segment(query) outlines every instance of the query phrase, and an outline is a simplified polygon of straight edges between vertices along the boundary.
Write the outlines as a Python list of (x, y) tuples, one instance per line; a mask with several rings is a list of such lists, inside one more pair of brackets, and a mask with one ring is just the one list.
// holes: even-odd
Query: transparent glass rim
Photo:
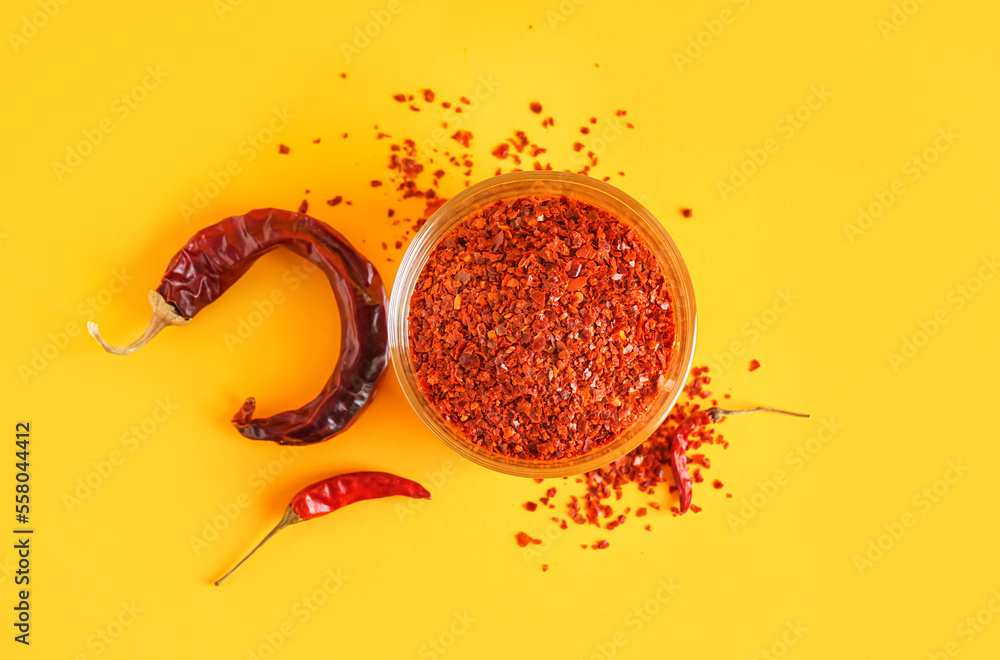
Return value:
[[(389, 348), (395, 372), (405, 397), (420, 419), (442, 442), (461, 455), (477, 464), (502, 473), (523, 477), (542, 478), (576, 475), (604, 466), (626, 454), (647, 439), (666, 418), (682, 391), (692, 365), (696, 338), (696, 310), (693, 286), (687, 268), (675, 243), (655, 217), (636, 200), (605, 182), (578, 174), (549, 171), (532, 171), (505, 174), (479, 182), (447, 201), (425, 223), (405, 252), (395, 278), (389, 305)], [(637, 232), (657, 259), (667, 281), (674, 307), (675, 340), (664, 386), (653, 400), (646, 414), (616, 438), (588, 454), (567, 460), (531, 461), (499, 455), (472, 444), (445, 422), (431, 406), (419, 389), (409, 358), (409, 304), (419, 277), (433, 248), (463, 219), (494, 201), (521, 197), (529, 195), (562, 195), (580, 200), (608, 211)]]

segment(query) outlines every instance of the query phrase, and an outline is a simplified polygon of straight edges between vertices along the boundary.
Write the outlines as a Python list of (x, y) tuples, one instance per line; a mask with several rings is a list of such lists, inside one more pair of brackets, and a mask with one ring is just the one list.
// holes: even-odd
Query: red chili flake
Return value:
[(310, 189), (307, 189), (303, 192), (306, 194), (310, 194)]
[(723, 488), (724, 484), (721, 480), (717, 479), (713, 481), (713, 486), (715, 489), (719, 489)]
[(605, 540), (600, 540), (591, 546), (592, 549), (605, 549), (609, 547), (609, 541)]
[(336, 206), (342, 202), (342, 196), (338, 195), (329, 200), (328, 199), (326, 203), (331, 206)]
[(398, 249), (402, 248), (403, 244), (402, 241), (398, 241), (398, 239), (395, 243), (395, 248)]
[(525, 509), (532, 512), (536, 510), (538, 505), (534, 502), (532, 501), (528, 501), (523, 504)]
[(307, 200), (303, 199), (298, 208), (298, 213), (304, 214), (308, 212), (309, 205)]
[(541, 126), (544, 127), (549, 127), (554, 126), (554, 118), (550, 116), (546, 118), (541, 122)]
[(381, 243), (383, 251), (384, 250), (388, 250), (388, 245), (385, 241)]
[(394, 100), (401, 103), (405, 103), (407, 100), (407, 98), (405, 94), (396, 94), (392, 96)]
[[(641, 237), (608, 212), (572, 198), (536, 196), (494, 202), (456, 226), (430, 254), (409, 302), (410, 357), (419, 384), (433, 409), (470, 443), (500, 455), (540, 461), (585, 455), (613, 439), (646, 411), (658, 391), (657, 379), (671, 360), (674, 332), (673, 307), (662, 271)], [(477, 368), (456, 373), (452, 353), (472, 344), (481, 359)], [(452, 309), (452, 283), (462, 270), (474, 278), (463, 289), (462, 310)], [(583, 271), (574, 279), (565, 274), (579, 263)], [(578, 262), (578, 255), (594, 252), (602, 257)], [(564, 341), (577, 332), (586, 341)], [(479, 406), (485, 399), (496, 405)]]
[(595, 117), (591, 117), (588, 121), (592, 124), (596, 124), (597, 122), (597, 118)]
[(621, 109), (616, 111), (616, 116), (624, 116), (627, 114), (626, 110)]
[(553, 487), (554, 488), (549, 488), (546, 492), (546, 496), (547, 498), (551, 498), (555, 496), (557, 492), (557, 489)]
[(651, 526), (652, 525), (648, 524), (643, 528), (647, 531), (651, 531)]
[(516, 536), (516, 541), (519, 547), (525, 547), (530, 544), (542, 544), (542, 540), (533, 538), (524, 532), (519, 532)]
[(531, 102), (529, 105), (530, 111), (536, 114), (540, 114), (542, 110), (542, 105), (538, 102)]
[(318, 144), (321, 142), (321, 138), (316, 138), (318, 139), (314, 139), (313, 142), (314, 144)]
[(752, 359), (749, 366), (749, 371), (754, 371), (759, 368), (760, 368), (761, 365), (759, 361), (755, 359)]
[(339, 74), (342, 79), (346, 79), (348, 74), (343, 72)]
[(464, 147), (468, 148), (470, 146), (470, 142), (473, 136), (471, 132), (469, 131), (458, 130), (450, 137)]
[(279, 149), (278, 149), (280, 154), (289, 154), (291, 149), (287, 146), (283, 144), (279, 144)]
[(547, 564), (542, 564), (541, 569), (543, 572), (547, 572), (549, 569), (549, 565)]
[(698, 513), (702, 511), (701, 507), (695, 504), (691, 504), (689, 508), (694, 513)]
[(447, 109), (451, 108), (452, 104), (449, 102), (446, 101), (441, 103), (442, 108)]
[(625, 123), (626, 127), (630, 129), (634, 129), (635, 127), (632, 123), (628, 122)]
[(589, 134), (590, 130), (590, 128), (586, 126), (584, 126), (580, 128), (580, 133), (585, 134)]
[(377, 187), (381, 187), (384, 183), (380, 180), (371, 180), (370, 183), (371, 187), (375, 188)]
[(348, 137), (348, 132), (347, 134), (346, 132), (342, 134), (342, 138), (345, 139), (349, 138)]
[(733, 497), (732, 493), (726, 493), (726, 497), (729, 498), (733, 498)]
[(681, 213), (683, 217), (688, 218), (692, 217), (692, 209), (688, 208), (681, 208)]
[(573, 147), (574, 151), (579, 152), (586, 146), (584, 144), (576, 141), (573, 145)]
[(413, 104), (412, 103), (409, 107), (409, 109), (415, 112), (420, 112), (421, 110), (419, 107)]
[(429, 103), (434, 101), (435, 95), (433, 91), (429, 89), (424, 89), (423, 94), (424, 100)]
[(471, 102), (467, 97), (463, 96), (458, 100), (462, 103), (466, 105), (471, 105)]
[(382, 132), (380, 132), (376, 135), (376, 139), (380, 140), (385, 138), (389, 138), (393, 137), (389, 134)]
[(500, 143), (491, 153), (493, 156), (499, 159), (505, 159), (508, 157), (510, 146), (506, 143)]
[(648, 512), (646, 508), (645, 507), (641, 507), (637, 509), (635, 513), (636, 517), (642, 517), (646, 516)]

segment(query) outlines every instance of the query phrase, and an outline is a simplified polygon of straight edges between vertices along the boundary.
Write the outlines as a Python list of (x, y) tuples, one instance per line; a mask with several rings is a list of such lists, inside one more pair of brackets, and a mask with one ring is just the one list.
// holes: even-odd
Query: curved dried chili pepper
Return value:
[(103, 340), (94, 322), (88, 322), (88, 330), (105, 349), (113, 354), (128, 355), (143, 346), (165, 326), (185, 324), (221, 295), (245, 273), (258, 258), (281, 245), (316, 264), (328, 277), (336, 295), (341, 319), (340, 354), (336, 368), (318, 396), (300, 408), (264, 418), (252, 419), (257, 402), (250, 396), (231, 421), (243, 436), (256, 440), (271, 440), (287, 446), (318, 443), (346, 429), (372, 398), (388, 363), (387, 298), (380, 276), (372, 263), (359, 254), (340, 234), (322, 222), (307, 215), (276, 209), (259, 209), (240, 216), (232, 216), (195, 234), (170, 262), (158, 288), (148, 296), (154, 312), (148, 326), (140, 338), (126, 347), (112, 347)]
[(671, 457), (671, 470), (678, 488), (680, 501), (679, 513), (683, 514), (689, 509), (692, 499), (692, 481), (688, 472), (686, 451), (688, 438), (696, 429), (709, 423), (716, 423), (724, 416), (744, 414), (762, 411), (774, 412), (794, 416), (806, 418), (810, 415), (763, 407), (741, 410), (725, 410), (717, 407), (713, 407), (706, 410), (696, 412), (685, 418), (675, 431), (670, 445)]
[(330, 477), (315, 483), (299, 491), (291, 500), (281, 520), (247, 555), (215, 583), (216, 587), (240, 566), (277, 532), (287, 526), (324, 515), (355, 502), (398, 495), (419, 499), (430, 499), (430, 493), (418, 483), (392, 474), (381, 472), (357, 472)]

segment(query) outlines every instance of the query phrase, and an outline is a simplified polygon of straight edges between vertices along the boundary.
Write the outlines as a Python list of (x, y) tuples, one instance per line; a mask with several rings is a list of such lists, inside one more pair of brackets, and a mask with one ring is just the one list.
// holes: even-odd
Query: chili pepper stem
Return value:
[(288, 507), (285, 512), (283, 517), (275, 527), (242, 559), (231, 569), (214, 583), (217, 586), (238, 568), (248, 559), (267, 541), (280, 530), (288, 526), (302, 521), (303, 519), (294, 511), (292, 507)]
[(87, 323), (87, 330), (107, 352), (117, 355), (130, 355), (146, 344), (160, 331), (166, 327), (174, 325), (185, 325), (191, 320), (180, 316), (166, 300), (157, 291), (150, 291), (148, 298), (152, 308), (152, 316), (146, 328), (140, 337), (130, 344), (120, 347), (110, 345), (102, 337), (95, 322), (91, 321)]
[(737, 415), (764, 411), (769, 412), (773, 412), (797, 417), (808, 418), (810, 414), (804, 414), (778, 409), (767, 407), (756, 407), (751, 409), (735, 410), (727, 410), (717, 407), (711, 407), (706, 412), (711, 418), (713, 423), (717, 423), (721, 417), (726, 416)]

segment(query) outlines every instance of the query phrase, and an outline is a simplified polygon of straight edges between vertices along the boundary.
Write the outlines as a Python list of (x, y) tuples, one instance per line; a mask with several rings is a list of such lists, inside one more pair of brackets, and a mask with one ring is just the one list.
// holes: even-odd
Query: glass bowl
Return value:
[[(579, 474), (607, 465), (637, 447), (663, 422), (682, 391), (692, 364), (696, 334), (696, 312), (694, 294), (688, 271), (677, 247), (658, 221), (637, 201), (607, 183), (577, 174), (549, 171), (532, 171), (505, 174), (478, 183), (447, 201), (429, 218), (406, 250), (395, 279), (389, 306), (389, 347), (395, 371), (405, 396), (424, 424), (449, 447), (474, 463), (510, 475), (535, 478), (559, 477)], [(564, 196), (582, 201), (607, 211), (632, 228), (642, 239), (661, 267), (674, 305), (675, 339), (663, 386), (651, 402), (647, 412), (615, 438), (584, 455), (549, 461), (527, 460), (497, 454), (470, 442), (439, 415), (420, 390), (409, 356), (410, 351), (408, 324), (411, 297), (429, 256), (439, 242), (463, 219), (498, 200), (513, 199), (532, 195)]]

